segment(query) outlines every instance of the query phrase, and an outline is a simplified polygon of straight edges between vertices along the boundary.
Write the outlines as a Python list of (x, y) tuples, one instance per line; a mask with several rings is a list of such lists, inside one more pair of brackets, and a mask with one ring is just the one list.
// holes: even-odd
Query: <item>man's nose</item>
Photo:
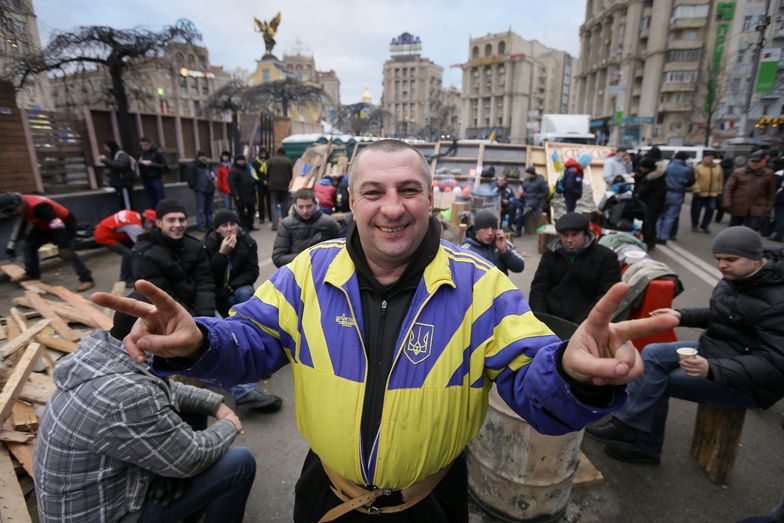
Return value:
[(404, 210), (401, 197), (394, 191), (390, 191), (384, 198), (380, 211), (386, 216), (392, 218), (400, 217)]

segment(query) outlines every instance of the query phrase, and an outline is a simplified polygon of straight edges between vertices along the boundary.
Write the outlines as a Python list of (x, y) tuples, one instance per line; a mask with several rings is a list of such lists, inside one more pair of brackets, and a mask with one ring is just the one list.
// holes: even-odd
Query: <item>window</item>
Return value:
[(209, 95), (210, 90), (209, 83), (210, 83), (209, 79), (205, 78), (202, 82), (202, 94), (207, 95)]
[(184, 91), (187, 89), (187, 78), (183, 76), (179, 76), (179, 86), (180, 88), (183, 92), (185, 95)]
[(643, 6), (644, 8), (653, 6), (653, 0), (644, 0), (643, 2)]
[(695, 30), (686, 30), (688, 31), (683, 31), (680, 35), (680, 39), (691, 41), (695, 41), (699, 39), (699, 32)]
[(196, 97), (198, 94), (198, 79), (193, 77), (191, 77), (190, 82), (190, 93), (192, 97)]
[(619, 38), (622, 38), (625, 34), (625, 25), (626, 24), (622, 23), (618, 26), (618, 34)]
[(262, 81), (265, 82), (269, 82), (270, 80), (270, 74), (269, 70), (265, 69), (262, 73)]
[(478, 59), (479, 57), (479, 50), (478, 46), (474, 46), (472, 50), (472, 59)]
[(679, 49), (677, 50), (672, 50), (668, 51), (667, 56), (667, 62), (683, 62), (700, 61), (702, 49)]
[(756, 23), (755, 16), (751, 15), (745, 15), (743, 23), (742, 32), (750, 32), (755, 29)]
[(691, 70), (689, 71), (670, 71), (665, 74), (664, 84), (685, 83), (692, 83), (696, 81), (697, 75), (697, 71)]
[(503, 41), (501, 41), (498, 46), (498, 54), (500, 55), (504, 55), (505, 53), (505, 42)]
[(698, 5), (680, 5), (673, 8), (672, 12), (671, 21), (674, 21), (678, 19), (699, 18), (707, 17), (709, 12), (709, 4), (700, 4)]
[(644, 16), (641, 18), (640, 25), (640, 31), (642, 31), (650, 27), (651, 17), (649, 16)]
[(490, 57), (492, 54), (492, 47), (489, 43), (485, 45), (485, 53), (484, 51), (485, 57)]

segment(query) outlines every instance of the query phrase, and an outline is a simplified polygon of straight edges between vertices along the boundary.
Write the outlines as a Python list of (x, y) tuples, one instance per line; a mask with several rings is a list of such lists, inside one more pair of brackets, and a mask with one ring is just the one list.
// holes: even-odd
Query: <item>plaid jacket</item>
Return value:
[(157, 475), (182, 478), (197, 475), (217, 461), (231, 445), (236, 434), (235, 426), (228, 420), (218, 421), (203, 431), (193, 431), (177, 412), (189, 412), (212, 415), (223, 401), (219, 394), (174, 382), (168, 382), (152, 374), (146, 365), (137, 364), (128, 358), (119, 341), (102, 331), (83, 340), (76, 352), (62, 359), (55, 370), (55, 383), (58, 389), (48, 403), (42, 420), (34, 455), (34, 474), (40, 522), (99, 522), (117, 521), (142, 508), (150, 481)]

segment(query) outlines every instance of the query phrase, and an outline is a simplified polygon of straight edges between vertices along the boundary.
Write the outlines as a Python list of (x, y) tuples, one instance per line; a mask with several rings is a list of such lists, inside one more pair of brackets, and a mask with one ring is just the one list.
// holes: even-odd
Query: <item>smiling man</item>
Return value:
[[(727, 408), (768, 408), (784, 396), (784, 325), (781, 320), (784, 315), (784, 262), (764, 259), (762, 244), (756, 232), (744, 226), (734, 226), (716, 235), (712, 249), (717, 265), (723, 276), (712, 295), (709, 308), (695, 309), (660, 309), (651, 314), (677, 317), (680, 326), (706, 328), (698, 342), (679, 342), (648, 345), (642, 352), (645, 368), (644, 376), (629, 385), (629, 403), (605, 424), (585, 430), (593, 437), (607, 443), (606, 452), (615, 459), (635, 463), (658, 463), (663, 443), (669, 396)], [(698, 355), (679, 362), (676, 348), (691, 347), (698, 349)]]
[(627, 339), (674, 325), (673, 317), (661, 317), (610, 325), (610, 315), (627, 291), (621, 284), (612, 289), (568, 343), (562, 342), (531, 314), (522, 294), (506, 276), (480, 257), (440, 239), (440, 226), (434, 216), (429, 164), (416, 149), (401, 141), (383, 140), (363, 147), (350, 166), (350, 204), (354, 219), (346, 239), (326, 241), (306, 250), (271, 276), (248, 302), (235, 306), (229, 319), (192, 318), (166, 295), (145, 281), (136, 284), (153, 305), (97, 292), (93, 299), (98, 303), (142, 317), (124, 343), (131, 356), (139, 361), (152, 352), (158, 372), (178, 372), (217, 379), (228, 385), (267, 376), (287, 363), (292, 364), (298, 427), (311, 447), (296, 487), (294, 521), (377, 521), (376, 514), (389, 514), (385, 521), (467, 522), (467, 473), (462, 451), (482, 426), (492, 382), (509, 405), (542, 433), (560, 434), (577, 429), (622, 405), (625, 383), (642, 373), (639, 356)]
[(336, 220), (319, 209), (314, 193), (311, 189), (300, 189), (294, 193), (293, 213), (285, 218), (279, 223), (271, 257), (276, 267), (280, 267), (290, 262), (300, 253), (306, 249), (323, 241), (337, 238), (340, 234), (340, 227)]

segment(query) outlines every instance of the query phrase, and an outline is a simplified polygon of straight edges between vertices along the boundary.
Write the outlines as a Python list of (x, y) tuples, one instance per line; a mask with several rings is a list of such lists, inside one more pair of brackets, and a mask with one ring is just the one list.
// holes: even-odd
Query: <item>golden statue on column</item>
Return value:
[(259, 20), (258, 18), (254, 17), (255, 31), (262, 33), (265, 44), (267, 54), (271, 54), (276, 43), (274, 38), (281, 20), (281, 13), (279, 12), (268, 22)]

